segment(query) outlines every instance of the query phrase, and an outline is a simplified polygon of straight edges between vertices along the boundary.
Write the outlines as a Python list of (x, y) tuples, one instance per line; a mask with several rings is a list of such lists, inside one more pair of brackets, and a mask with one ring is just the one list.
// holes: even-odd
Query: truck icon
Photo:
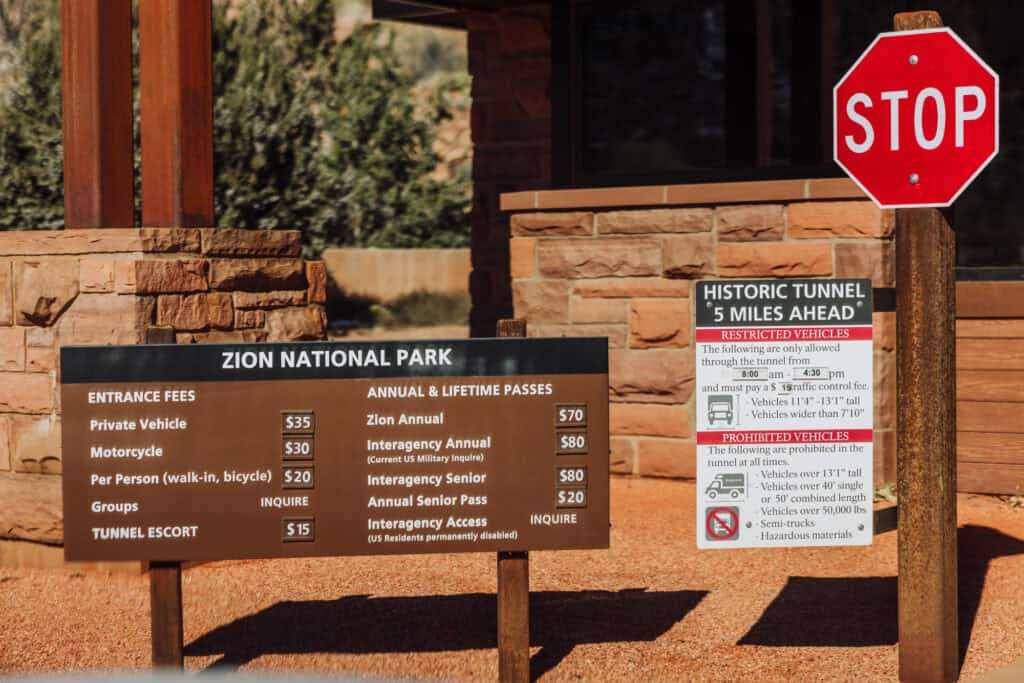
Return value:
[(732, 395), (710, 395), (708, 398), (708, 421), (712, 425), (718, 420), (731, 424), (733, 420), (734, 399)]
[(715, 499), (720, 496), (727, 496), (733, 499), (738, 499), (745, 496), (745, 475), (742, 473), (729, 473), (725, 474), (717, 474), (704, 491), (706, 495), (709, 499)]

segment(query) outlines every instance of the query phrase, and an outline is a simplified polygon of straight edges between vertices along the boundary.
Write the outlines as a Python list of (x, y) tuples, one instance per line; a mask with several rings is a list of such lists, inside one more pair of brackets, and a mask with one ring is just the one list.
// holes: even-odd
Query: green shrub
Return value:
[(417, 327), (441, 325), (467, 324), (469, 319), (470, 301), (467, 293), (441, 293), (420, 291), (405, 295), (385, 305), (380, 305), (376, 315), (376, 325), (384, 327)]
[[(243, 3), (214, 3), (213, 34), (215, 207), (218, 225), (254, 229), (305, 229), (309, 256), (328, 246), (466, 246), (469, 241), (470, 180), (467, 166), (451, 180), (440, 184), (428, 177), (439, 161), (432, 149), (435, 128), (462, 100), (438, 95), (425, 104), (412, 96), (416, 73), (401, 63), (393, 32), (379, 25), (362, 25), (340, 42), (333, 37), (336, 0), (249, 0)], [(0, 103), (0, 229), (62, 227), (63, 215), (59, 0), (35, 0), (24, 5), (18, 27), (4, 32), (19, 37), (14, 65), (15, 82)], [(428, 72), (454, 61), (442, 48)], [(468, 92), (468, 78), (457, 81), (435, 79)]]
[(5, 32), (19, 42), (12, 68), (12, 84), (0, 103), (0, 229), (57, 229), (63, 226), (63, 174), (60, 71), (61, 59), (58, 0), (40, 0), (23, 7), (19, 21), (8, 25)]

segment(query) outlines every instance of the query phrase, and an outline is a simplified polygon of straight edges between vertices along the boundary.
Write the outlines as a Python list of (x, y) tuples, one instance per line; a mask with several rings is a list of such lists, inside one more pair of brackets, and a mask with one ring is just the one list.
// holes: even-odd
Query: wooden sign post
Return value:
[(183, 618), (181, 577), (182, 573), (182, 566), (180, 562), (152, 562), (149, 569), (150, 584), (152, 665), (154, 669), (183, 669)]
[[(140, 95), (140, 125), (143, 150), (141, 175), (143, 200), (142, 217), (144, 226), (202, 227), (215, 225), (213, 205), (213, 157), (212, 10), (210, 0), (147, 0), (139, 5)], [(154, 668), (183, 670), (182, 562), (155, 562), (150, 564), (152, 663)]]
[[(896, 209), (897, 360), (898, 476), (898, 596), (899, 678), (905, 681), (954, 681), (958, 676), (958, 638), (955, 384), (955, 235), (947, 212), (937, 208)], [(893, 27), (899, 31), (942, 27), (942, 22), (937, 12), (897, 13)]]
[(834, 87), (834, 159), (881, 209), (895, 209), (895, 238), (897, 326), (898, 510), (899, 669), (901, 681), (953, 681), (958, 675), (957, 592), (955, 286), (955, 236), (949, 208), (998, 152), (999, 75), (931, 10), (895, 14), (893, 33), (880, 34)]
[[(158, 670), (184, 670), (184, 658), (182, 574), (182, 562), (149, 562), (151, 629), (151, 667)], [(174, 329), (169, 327), (151, 326), (145, 332), (145, 344), (173, 344), (175, 340)]]
[[(499, 656), (499, 680), (503, 683), (524, 683), (530, 680), (529, 663), (529, 552), (498, 552), (497, 557), (497, 636)], [(497, 337), (526, 337), (526, 321), (521, 319), (504, 319), (497, 322)]]

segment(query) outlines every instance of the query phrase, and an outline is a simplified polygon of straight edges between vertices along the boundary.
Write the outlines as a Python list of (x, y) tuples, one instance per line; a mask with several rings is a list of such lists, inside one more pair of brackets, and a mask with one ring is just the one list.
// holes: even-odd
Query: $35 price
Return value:
[(282, 413), (282, 432), (287, 433), (313, 433), (315, 424), (313, 413)]

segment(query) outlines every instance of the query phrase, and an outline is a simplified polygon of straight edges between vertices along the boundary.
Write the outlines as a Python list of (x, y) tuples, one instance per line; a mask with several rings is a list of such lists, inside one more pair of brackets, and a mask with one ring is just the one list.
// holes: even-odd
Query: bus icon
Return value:
[(708, 422), (713, 426), (716, 420), (721, 420), (728, 424), (732, 424), (734, 415), (734, 397), (731, 395), (710, 395), (707, 402), (708, 410)]
[(717, 474), (705, 490), (705, 494), (708, 498), (713, 500), (719, 497), (728, 497), (732, 499), (738, 499), (745, 498), (745, 475), (742, 473), (729, 473), (727, 474)]

